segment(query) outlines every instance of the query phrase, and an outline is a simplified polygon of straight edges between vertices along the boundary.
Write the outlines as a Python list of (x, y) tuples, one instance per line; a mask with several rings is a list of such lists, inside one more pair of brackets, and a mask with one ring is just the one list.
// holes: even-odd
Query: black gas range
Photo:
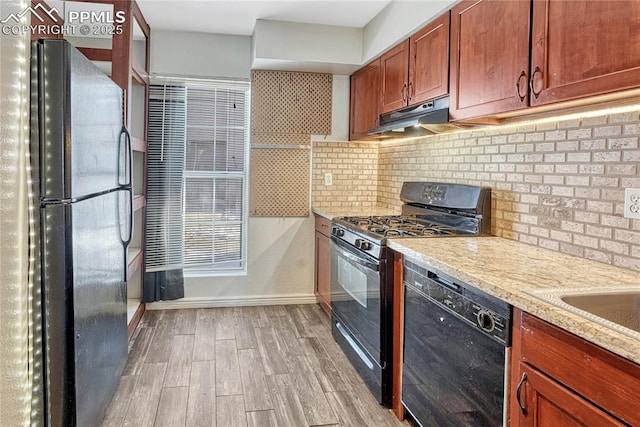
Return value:
[(393, 296), (393, 263), (391, 251), (387, 249), (386, 241), (390, 238), (435, 238), (490, 234), (490, 188), (448, 183), (426, 182), (405, 182), (402, 187), (400, 197), (403, 203), (401, 215), (377, 216), (339, 217), (332, 219), (331, 242), (331, 282), (332, 330), (334, 337), (360, 375), (381, 404), (387, 406), (391, 405), (391, 396)]

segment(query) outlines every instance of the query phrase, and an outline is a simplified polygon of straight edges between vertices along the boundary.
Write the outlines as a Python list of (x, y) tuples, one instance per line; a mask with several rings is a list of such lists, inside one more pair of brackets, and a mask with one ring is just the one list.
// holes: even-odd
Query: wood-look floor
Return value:
[(160, 426), (277, 427), (330, 426), (409, 426), (406, 422), (399, 422), (389, 411), (378, 404), (332, 338), (329, 318), (318, 305), (291, 305), (155, 311), (146, 311), (130, 346), (129, 358), (115, 395), (107, 412), (103, 426)]

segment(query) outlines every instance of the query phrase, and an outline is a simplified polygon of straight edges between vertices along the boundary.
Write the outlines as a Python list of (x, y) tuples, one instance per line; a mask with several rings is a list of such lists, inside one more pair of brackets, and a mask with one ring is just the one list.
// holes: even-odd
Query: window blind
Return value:
[[(148, 203), (147, 224), (153, 215), (158, 223), (169, 221), (166, 226), (172, 230), (181, 231), (181, 236), (175, 240), (175, 245), (180, 247), (179, 251), (173, 252), (173, 241), (169, 254), (151, 254), (147, 256), (147, 269), (155, 267), (150, 262), (180, 262), (183, 267), (193, 271), (224, 272), (245, 269), (246, 255), (247, 154), (249, 135), (249, 84), (245, 82), (177, 80), (165, 81), (161, 84), (152, 84), (150, 88), (149, 113), (149, 155), (148, 180), (152, 180), (152, 161), (156, 159), (181, 167), (181, 202), (180, 219), (175, 219), (173, 210), (152, 212), (152, 204)], [(166, 141), (182, 140), (181, 150), (167, 152)], [(174, 87), (180, 87), (184, 94), (184, 104), (176, 103)], [(179, 174), (173, 174), (170, 178), (157, 176), (155, 180), (162, 183), (167, 179), (177, 179)], [(175, 154), (176, 159), (159, 157)], [(184, 109), (177, 114), (178, 105), (183, 105)], [(178, 197), (170, 195), (166, 200), (172, 201)], [(147, 250), (152, 251), (152, 242), (148, 242)], [(151, 133), (151, 126), (158, 126), (157, 130)], [(162, 189), (173, 187), (161, 184)], [(152, 145), (155, 156), (151, 157)]]
[(182, 268), (184, 263), (184, 231), (182, 216), (184, 200), (183, 193), (184, 156), (186, 107), (186, 91), (184, 87), (169, 85), (157, 86), (151, 85), (149, 89), (146, 200), (145, 268), (149, 272)]

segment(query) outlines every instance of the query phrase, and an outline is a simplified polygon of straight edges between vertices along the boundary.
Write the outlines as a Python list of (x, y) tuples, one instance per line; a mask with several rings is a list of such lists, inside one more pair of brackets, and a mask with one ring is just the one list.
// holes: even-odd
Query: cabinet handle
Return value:
[(523, 385), (527, 380), (527, 374), (523, 373), (522, 377), (517, 387), (516, 392), (516, 399), (519, 407), (523, 415), (527, 416), (527, 411), (526, 407), (524, 407), (521, 401), (521, 390)]
[(531, 92), (534, 96), (537, 99), (540, 94), (542, 90), (542, 87), (540, 91), (536, 92), (534, 89), (533, 85), (534, 79), (537, 73), (538, 73), (542, 74), (542, 70), (537, 65), (536, 67), (530, 78), (529, 85)]
[(409, 100), (413, 99), (413, 98), (415, 94), (415, 87), (412, 82), (409, 82), (408, 87), (408, 98)]
[(520, 91), (520, 83), (522, 78), (524, 77), (525, 79), (525, 85), (526, 83), (526, 76), (527, 78), (525, 71), (522, 71), (518, 78), (516, 82), (516, 86), (517, 94), (521, 102), (522, 102), (525, 100), (526, 94), (526, 91), (524, 95), (522, 95)]
[(402, 101), (405, 102), (407, 101), (407, 97), (408, 93), (407, 88), (407, 84), (405, 83), (402, 88), (401, 91), (401, 93)]

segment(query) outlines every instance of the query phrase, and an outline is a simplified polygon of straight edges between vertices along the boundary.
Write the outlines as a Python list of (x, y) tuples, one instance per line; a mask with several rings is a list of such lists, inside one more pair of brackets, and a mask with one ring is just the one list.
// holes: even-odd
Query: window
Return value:
[[(154, 268), (152, 264), (184, 267), (186, 274), (224, 274), (244, 272), (246, 263), (247, 195), (247, 160), (249, 129), (249, 82), (173, 80), (150, 86), (149, 107), (149, 128), (147, 208), (147, 270)], [(172, 192), (156, 198), (154, 192), (163, 193)]]

